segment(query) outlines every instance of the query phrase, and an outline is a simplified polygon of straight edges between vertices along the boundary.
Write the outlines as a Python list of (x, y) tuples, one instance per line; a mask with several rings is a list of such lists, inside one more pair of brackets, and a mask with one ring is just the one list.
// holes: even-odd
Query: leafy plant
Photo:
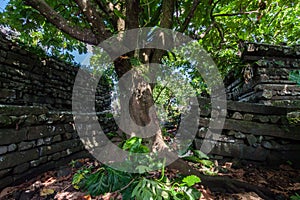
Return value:
[(186, 154), (185, 156), (181, 157), (185, 160), (196, 163), (200, 163), (201, 165), (202, 170), (204, 174), (211, 175), (213, 176), (217, 174), (217, 171), (215, 169), (215, 165), (213, 161), (209, 160), (209, 157), (205, 154), (199, 150), (192, 150), (192, 154)]
[(191, 187), (196, 184), (200, 182), (200, 178), (196, 176), (192, 175), (193, 176), (188, 176), (183, 179), (182, 179), (181, 183), (176, 182), (172, 184), (171, 183), (167, 178), (165, 183), (161, 181), (156, 179), (152, 180), (145, 178), (140, 179), (139, 183), (137, 184), (132, 193), (132, 197), (134, 197), (137, 199), (144, 199), (146, 200), (151, 199), (155, 200), (170, 199), (179, 200), (183, 199), (186, 200), (190, 200), (199, 199), (201, 195), (201, 193), (197, 190)]
[[(107, 166), (105, 166), (93, 171), (91, 167), (84, 167), (75, 173), (72, 183), (75, 189), (79, 189), (86, 192), (92, 196), (96, 196), (107, 193), (120, 193), (123, 200), (139, 199), (143, 199), (147, 200), (151, 199), (155, 200), (172, 199), (176, 200), (183, 199), (190, 200), (199, 199), (201, 193), (193, 187), (195, 184), (200, 183), (200, 178), (193, 175), (173, 180), (169, 180), (165, 175), (165, 160), (161, 162), (150, 156), (145, 156), (144, 159), (140, 160), (137, 169), (140, 173), (130, 173), (119, 171)], [(121, 144), (122, 148), (132, 153), (145, 153), (150, 152), (148, 148), (142, 144), (142, 139), (137, 137), (133, 137), (126, 140)], [(154, 165), (161, 167), (161, 172), (159, 178), (151, 176), (148, 172), (152, 169)], [(121, 163), (125, 165), (132, 163), (132, 162), (129, 158), (128, 163)]]
[(81, 182), (82, 184), (83, 179), (85, 179), (88, 174), (91, 173), (91, 168), (89, 168), (83, 167), (83, 168), (77, 171), (74, 175), (72, 180), (72, 184), (75, 189), (79, 189), (80, 187)]
[(188, 187), (190, 187), (197, 183), (200, 183), (201, 182), (200, 178), (194, 175), (192, 175), (185, 177), (182, 181), (185, 185), (186, 183)]
[(171, 199), (178, 200), (183, 199), (190, 200), (199, 199), (201, 195), (199, 191), (192, 187), (193, 186), (198, 183), (200, 183), (200, 178), (194, 175), (188, 176), (183, 178), (183, 179), (171, 182), (169, 179), (164, 176), (164, 172), (162, 172), (162, 176), (160, 179), (154, 178), (147, 178), (148, 174), (132, 174), (124, 172), (118, 171), (109, 167), (101, 167), (95, 172), (93, 172), (89, 169), (84, 168), (80, 170), (74, 175), (72, 183), (75, 189), (79, 189), (86, 192), (92, 196), (97, 196), (102, 194), (115, 192), (119, 192), (124, 200), (139, 199), (143, 199), (147, 200), (151, 199), (156, 200)]
[(300, 200), (300, 195), (297, 193), (296, 192), (294, 196), (293, 194), (290, 198), (292, 200)]
[(124, 141), (121, 145), (123, 150), (126, 150), (133, 153), (149, 153), (150, 151), (148, 147), (142, 144), (142, 138), (137, 137), (133, 137), (129, 139)]
[(94, 172), (95, 173), (86, 174), (84, 179), (81, 180), (79, 184), (81, 190), (86, 191), (86, 192), (93, 196), (96, 196), (110, 192), (121, 191), (127, 189), (127, 187), (125, 188), (123, 187), (130, 184), (132, 179), (134, 180), (134, 178), (132, 174), (127, 173), (115, 170), (111, 168), (107, 167), (103, 167)]
[(300, 70), (293, 70), (295, 71), (291, 71), (289, 75), (289, 79), (292, 81), (298, 82), (297, 83), (299, 86), (300, 84)]

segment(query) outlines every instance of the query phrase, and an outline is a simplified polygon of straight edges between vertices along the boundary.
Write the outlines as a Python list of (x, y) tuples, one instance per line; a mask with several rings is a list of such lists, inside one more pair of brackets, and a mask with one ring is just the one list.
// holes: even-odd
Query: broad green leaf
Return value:
[(196, 184), (196, 183), (200, 183), (201, 182), (200, 178), (194, 175), (192, 175), (185, 177), (182, 181), (182, 182), (187, 184), (188, 187), (190, 187)]

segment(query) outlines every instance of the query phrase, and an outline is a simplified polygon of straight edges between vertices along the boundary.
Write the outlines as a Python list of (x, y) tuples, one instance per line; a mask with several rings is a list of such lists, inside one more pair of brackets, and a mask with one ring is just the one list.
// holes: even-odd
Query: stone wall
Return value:
[(250, 102), (259, 103), (267, 105), (288, 106), (294, 107), (296, 106), (300, 107), (300, 87), (296, 82), (289, 80), (289, 73), (293, 70), (300, 70), (300, 46), (286, 47), (288, 46), (275, 46), (262, 44), (246, 43), (242, 45), (242, 61), (246, 64), (242, 74), (243, 77), (234, 77), (228, 78), (232, 81), (227, 82), (227, 98), (230, 100), (245, 102)]
[[(4, 35), (0, 34), (0, 181), (0, 189), (10, 184), (25, 180), (46, 170), (48, 170), (76, 158), (89, 155), (83, 146), (74, 128), (73, 115), (71, 114), (73, 85), (79, 68), (51, 58), (46, 58), (42, 59), (31, 53), (19, 47), (12, 42), (6, 39)], [(105, 133), (115, 130), (116, 126), (112, 117), (109, 113), (110, 109), (110, 99), (111, 85), (104, 79), (100, 79), (95, 95), (95, 100), (91, 99), (91, 103), (95, 103), (99, 123)]]
[(81, 142), (77, 135), (73, 125), (73, 117), (70, 113), (55, 112), (51, 113), (46, 107), (12, 106), (2, 105), (0, 108), (0, 159), (0, 188), (1, 188), (19, 180), (27, 179), (41, 171), (55, 167), (58, 161), (62, 161), (67, 162), (76, 157), (80, 156), (87, 155)]
[[(79, 68), (70, 65), (64, 62), (56, 60), (52, 58), (40, 58), (34, 54), (19, 47), (14, 43), (6, 39), (4, 35), (0, 33), (0, 104), (15, 105), (42, 105), (46, 106), (52, 110), (71, 110), (72, 104), (72, 92), (77, 72)], [(100, 79), (98, 88), (95, 95), (97, 100), (96, 104), (98, 112), (110, 109), (110, 93), (111, 87), (105, 79)]]
[[(205, 142), (215, 145), (210, 154), (216, 158), (224, 158), (226, 157), (237, 158), (272, 164), (289, 161), (300, 164), (300, 112), (293, 108), (270, 106), (259, 104), (231, 101), (227, 101), (227, 113), (224, 128), (221, 135), (217, 134), (213, 128), (210, 128), (213, 134)], [(195, 143), (196, 148), (200, 149), (207, 132), (211, 118), (210, 100), (201, 98), (200, 97), (199, 102), (201, 110), (200, 127)], [(220, 113), (225, 113), (224, 111), (216, 110)]]

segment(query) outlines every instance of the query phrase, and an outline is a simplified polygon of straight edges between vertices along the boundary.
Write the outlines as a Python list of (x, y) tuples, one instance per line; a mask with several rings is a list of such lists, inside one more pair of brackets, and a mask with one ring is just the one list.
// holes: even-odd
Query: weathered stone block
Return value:
[(38, 115), (49, 112), (48, 111), (48, 109), (44, 107), (32, 106), (23, 106), (5, 105), (0, 105), (0, 113), (9, 113), (9, 115), (14, 116), (28, 115), (34, 113), (36, 115)]
[(24, 123), (24, 125), (28, 125), (26, 126), (30, 125), (34, 125), (37, 124), (38, 121), (36, 116), (34, 115), (29, 115), (26, 119)]
[[(206, 145), (213, 147), (209, 154), (213, 154), (223, 156), (232, 157), (251, 160), (260, 161), (265, 161), (269, 153), (269, 150), (267, 150), (259, 146), (255, 148), (255, 147), (244, 145), (246, 144), (241, 144), (231, 143), (221, 142), (211, 141), (207, 140), (206, 143), (210, 143)], [(200, 148), (203, 142), (203, 140), (197, 139), (195, 141), (195, 145), (197, 149), (201, 149)]]
[(21, 141), (26, 139), (26, 137), (27, 129), (21, 128), (23, 129), (18, 130), (10, 129), (0, 129), (0, 145), (10, 145), (12, 143), (17, 143), (21, 142)]
[(75, 130), (74, 126), (71, 124), (65, 124), (64, 127), (65, 131), (69, 133), (73, 133)]
[(30, 141), (32, 142), (21, 142), (18, 146), (20, 151), (21, 151), (33, 148), (34, 146), (35, 148), (36, 143), (35, 145), (35, 141)]
[(27, 139), (30, 140), (38, 139), (49, 135), (49, 132), (47, 126), (43, 125), (39, 126), (36, 126), (28, 127), (28, 130)]
[(73, 136), (73, 134), (68, 132), (64, 134), (64, 138), (67, 140), (71, 139)]
[(47, 156), (44, 156), (39, 159), (41, 164), (46, 163), (48, 160)]
[(239, 120), (243, 119), (243, 115), (241, 113), (237, 112), (235, 112), (232, 117), (234, 119), (238, 119)]
[(23, 164), (16, 166), (13, 171), (14, 174), (19, 174), (24, 172), (28, 170), (30, 166), (30, 164), (28, 163), (23, 163)]
[(8, 147), (8, 151), (11, 152), (16, 150), (17, 149), (17, 145), (15, 144), (10, 144)]
[(257, 142), (257, 139), (254, 135), (250, 134), (252, 135), (248, 135), (246, 136), (248, 144), (251, 146)]
[(61, 154), (59, 152), (54, 154), (53, 153), (52, 158), (54, 160), (58, 160), (61, 156)]
[(44, 144), (49, 145), (52, 143), (52, 137), (48, 137), (44, 138)]
[(249, 113), (245, 114), (243, 118), (244, 118), (244, 120), (248, 121), (252, 121), (252, 120), (254, 116), (253, 114), (247, 114)]
[(246, 138), (246, 135), (240, 132), (236, 132), (234, 136), (234, 137), (238, 139), (242, 139)]
[(7, 146), (0, 146), (0, 155), (3, 154), (7, 153), (8, 149)]
[[(280, 125), (261, 123), (249, 121), (226, 119), (225, 123), (223, 128), (228, 130), (241, 131), (239, 132), (247, 133), (255, 135), (259, 135), (277, 137), (283, 138), (287, 139), (300, 140), (300, 134), (298, 134), (299, 130), (299, 126), (290, 126)], [(201, 126), (208, 127), (209, 123), (209, 119), (202, 118), (201, 117), (199, 121)]]
[(34, 160), (30, 162), (30, 166), (32, 167), (36, 167), (40, 165), (41, 164), (40, 160)]
[(21, 152), (15, 152), (0, 156), (0, 169), (5, 169), (7, 168), (16, 166), (22, 163), (26, 163), (27, 162), (38, 158), (39, 156), (39, 154), (37, 149), (33, 149), (29, 150)]
[(272, 124), (273, 122), (274, 124), (278, 123), (281, 117), (279, 116), (271, 116), (269, 117)]
[(40, 155), (43, 156), (53, 154), (57, 152), (60, 152), (67, 149), (68, 148), (73, 147), (78, 145), (78, 141), (76, 140), (68, 140), (70, 141), (65, 141), (58, 143), (56, 143), (50, 146), (46, 146), (40, 147)]
[(40, 146), (44, 144), (44, 140), (45, 139), (41, 138), (37, 140), (37, 144), (35, 145)]
[(62, 139), (61, 135), (57, 135), (52, 138), (52, 142), (58, 142), (62, 140)]
[(1, 178), (9, 174), (12, 170), (11, 168), (8, 169), (0, 170), (0, 178)]
[(259, 121), (263, 123), (265, 123), (269, 122), (269, 117), (267, 116), (258, 116)]

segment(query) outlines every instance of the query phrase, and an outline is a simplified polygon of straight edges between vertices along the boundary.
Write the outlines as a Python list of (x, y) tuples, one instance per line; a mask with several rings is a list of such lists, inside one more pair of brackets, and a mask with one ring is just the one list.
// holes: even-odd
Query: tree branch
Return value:
[(255, 13), (259, 13), (259, 10), (256, 10), (252, 11), (244, 12), (232, 13), (228, 13), (214, 14), (213, 17), (217, 17), (228, 16), (232, 16), (243, 15), (247, 15)]
[(194, 0), (193, 3), (192, 7), (189, 12), (189, 14), (186, 18), (183, 24), (179, 30), (179, 32), (184, 32), (187, 28), (190, 22), (194, 15), (197, 8), (201, 1), (199, 0)]
[[(60, 30), (74, 38), (88, 44), (96, 45), (100, 43), (101, 41), (90, 29), (77, 27), (72, 25), (64, 18), (51, 7), (43, 0), (25, 0), (25, 4), (30, 6), (39, 11), (41, 15), (43, 15), (46, 19)], [(104, 37), (103, 40), (105, 39)]]
[(91, 25), (94, 33), (97, 37), (106, 39), (110, 37), (111, 35), (111, 33), (105, 29), (105, 24), (104, 26), (103, 20), (100, 16), (98, 12), (95, 8), (90, 2), (91, 1), (83, 0), (75, 0), (75, 2), (79, 7), (83, 13), (87, 20)]
[(140, 11), (139, 2), (141, 1), (137, 0), (127, 0), (125, 1), (126, 9), (126, 14), (125, 25), (126, 29), (140, 28), (139, 27), (139, 9)]
[(175, 1), (173, 0), (164, 0), (162, 3), (162, 10), (160, 26), (162, 28), (172, 28), (173, 23), (173, 19), (175, 7)]
[[(175, 1), (173, 0), (164, 0), (162, 3), (162, 12), (160, 16), (160, 27), (163, 28), (171, 29), (173, 25), (173, 19), (175, 8)], [(166, 54), (166, 51), (158, 49), (155, 49), (152, 56), (151, 61), (151, 63), (160, 63), (163, 56), (164, 55)], [(163, 34), (165, 33), (158, 33), (160, 32), (156, 33), (156, 37), (157, 37), (161, 38), (163, 45), (170, 44), (168, 41), (165, 41), (169, 38)]]
[(95, 0), (96, 3), (100, 9), (103, 13), (104, 15), (109, 16), (111, 24), (112, 24), (115, 30), (117, 30), (117, 24), (118, 18), (114, 15), (113, 8), (112, 9), (110, 8), (114, 5), (111, 3), (109, 3), (113, 5), (111, 6), (108, 5), (110, 4), (105, 5), (101, 0)]

